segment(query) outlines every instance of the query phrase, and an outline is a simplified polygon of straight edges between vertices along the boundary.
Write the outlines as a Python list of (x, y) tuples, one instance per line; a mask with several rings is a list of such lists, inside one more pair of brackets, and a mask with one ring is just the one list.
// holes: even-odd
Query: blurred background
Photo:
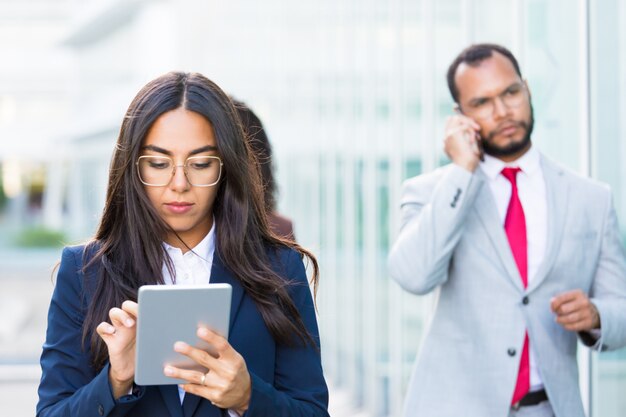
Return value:
[[(406, 295), (388, 278), (385, 259), (398, 227), (401, 180), (447, 163), (441, 144), (444, 121), (453, 108), (445, 82), (446, 67), (460, 50), (472, 42), (486, 41), (504, 44), (516, 54), (531, 88), (536, 118), (534, 141), (549, 156), (579, 172), (611, 184), (620, 220), (626, 226), (626, 147), (626, 1), (616, 0), (228, 0), (0, 0), (0, 415), (33, 416), (40, 370), (38, 360), (44, 338), (54, 265), (60, 258), (60, 245), (82, 242), (93, 233), (103, 206), (108, 164), (122, 117), (134, 94), (150, 79), (172, 69), (202, 72), (233, 96), (248, 103), (262, 118), (273, 145), (280, 193), (279, 211), (294, 220), (296, 238), (318, 256), (322, 270), (318, 303), (325, 371), (331, 387), (332, 416), (399, 416), (407, 382), (431, 306), (430, 298)], [(580, 349), (581, 387), (589, 417), (626, 416), (626, 350), (597, 354)]]

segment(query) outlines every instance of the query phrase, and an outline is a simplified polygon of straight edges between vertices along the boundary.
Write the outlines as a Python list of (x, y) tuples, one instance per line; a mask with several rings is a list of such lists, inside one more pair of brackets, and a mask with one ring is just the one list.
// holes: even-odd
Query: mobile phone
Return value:
[[(473, 144), (473, 148), (475, 152), (479, 155), (479, 160), (484, 163), (484, 158), (483, 139), (480, 135), (479, 132), (474, 132), (475, 135)], [(454, 106), (454, 110), (456, 114), (462, 115), (466, 117), (470, 117), (466, 115), (465, 115), (457, 104), (457, 105)]]
[(483, 139), (478, 132), (475, 132), (475, 136), (474, 145), (479, 156), (479, 160), (484, 163), (484, 154), (483, 143)]

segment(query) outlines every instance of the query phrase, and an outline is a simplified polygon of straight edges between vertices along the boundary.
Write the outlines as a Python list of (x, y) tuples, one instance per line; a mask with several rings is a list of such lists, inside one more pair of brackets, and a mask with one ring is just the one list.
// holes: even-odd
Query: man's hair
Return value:
[(522, 77), (518, 62), (512, 53), (505, 47), (495, 44), (483, 43), (481, 44), (474, 44), (464, 49), (455, 59), (448, 68), (447, 75), (447, 81), (449, 90), (454, 101), (458, 102), (459, 91), (458, 90), (455, 81), (455, 77), (458, 67), (463, 63), (473, 67), (477, 66), (483, 61), (493, 56), (493, 53), (496, 52), (506, 57), (513, 65), (515, 70), (520, 77)]

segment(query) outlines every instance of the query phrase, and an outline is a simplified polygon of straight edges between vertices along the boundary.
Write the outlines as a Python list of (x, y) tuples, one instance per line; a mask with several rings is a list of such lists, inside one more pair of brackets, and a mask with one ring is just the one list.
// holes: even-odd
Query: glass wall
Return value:
[[(599, 2), (591, 2), (590, 12), (591, 88), (591, 167), (593, 176), (607, 183), (611, 186), (621, 228), (623, 239), (626, 245), (626, 166), (623, 162), (626, 157), (626, 3), (619, 0), (607, 0)], [(594, 356), (592, 364), (592, 401), (594, 416), (619, 416), (624, 415), (626, 408), (626, 349), (614, 352), (605, 352)]]
[[(315, 145), (301, 151), (285, 151), (278, 164), (282, 191), (282, 211), (295, 218), (298, 239), (315, 249), (323, 269), (318, 297), (327, 372), (335, 387), (350, 390), (356, 407), (371, 416), (398, 416), (401, 410), (402, 398), (432, 305), (429, 298), (406, 295), (388, 278), (385, 259), (398, 227), (398, 205), (401, 181), (447, 162), (440, 146), (445, 118), (451, 114), (452, 105), (445, 81), (445, 72), (454, 55), (470, 42), (495, 42), (505, 44), (519, 57), (523, 73), (530, 85), (536, 119), (534, 141), (547, 156), (584, 175), (593, 175), (613, 185), (620, 217), (626, 220), (624, 192), (616, 191), (625, 175), (619, 162), (624, 155), (624, 103), (624, 53), (624, 32), (619, 23), (626, 23), (622, 2), (596, 2), (593, 7), (584, 2), (536, 0), (414, 1), (395, 0), (384, 4), (373, 1), (320, 3), (320, 10), (332, 11), (334, 24), (329, 24), (324, 13), (309, 16), (314, 25), (324, 26), (329, 33), (319, 36), (324, 48), (313, 45), (313, 58), (328, 76), (309, 79), (317, 93), (318, 107), (302, 113), (297, 126), (316, 124), (310, 133), (297, 129), (272, 135), (279, 148), (292, 137), (309, 135)], [(617, 417), (624, 406), (616, 392), (624, 389), (624, 351), (591, 357), (588, 350), (580, 348), (581, 387), (590, 416)], [(599, 12), (610, 14), (612, 23), (602, 25), (602, 34), (588, 22), (606, 22)], [(289, 100), (305, 102), (293, 89)], [(280, 117), (271, 123), (281, 124)]]

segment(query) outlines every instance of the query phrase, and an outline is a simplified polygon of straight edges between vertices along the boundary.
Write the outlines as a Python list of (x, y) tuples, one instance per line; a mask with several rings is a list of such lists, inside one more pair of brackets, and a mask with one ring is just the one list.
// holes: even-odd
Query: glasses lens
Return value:
[(524, 101), (525, 95), (525, 90), (522, 85), (515, 85), (507, 90), (506, 92), (501, 95), (502, 99), (505, 105), (510, 108), (517, 107)]
[(150, 156), (141, 156), (138, 161), (138, 169), (140, 180), (147, 185), (154, 185), (161, 186), (169, 183), (172, 173), (172, 162), (168, 157)]
[(208, 186), (216, 184), (219, 181), (221, 173), (221, 161), (218, 157), (212, 156), (199, 156), (197, 157), (191, 157), (187, 159), (186, 168), (187, 177), (190, 183), (191, 184), (197, 186)]

